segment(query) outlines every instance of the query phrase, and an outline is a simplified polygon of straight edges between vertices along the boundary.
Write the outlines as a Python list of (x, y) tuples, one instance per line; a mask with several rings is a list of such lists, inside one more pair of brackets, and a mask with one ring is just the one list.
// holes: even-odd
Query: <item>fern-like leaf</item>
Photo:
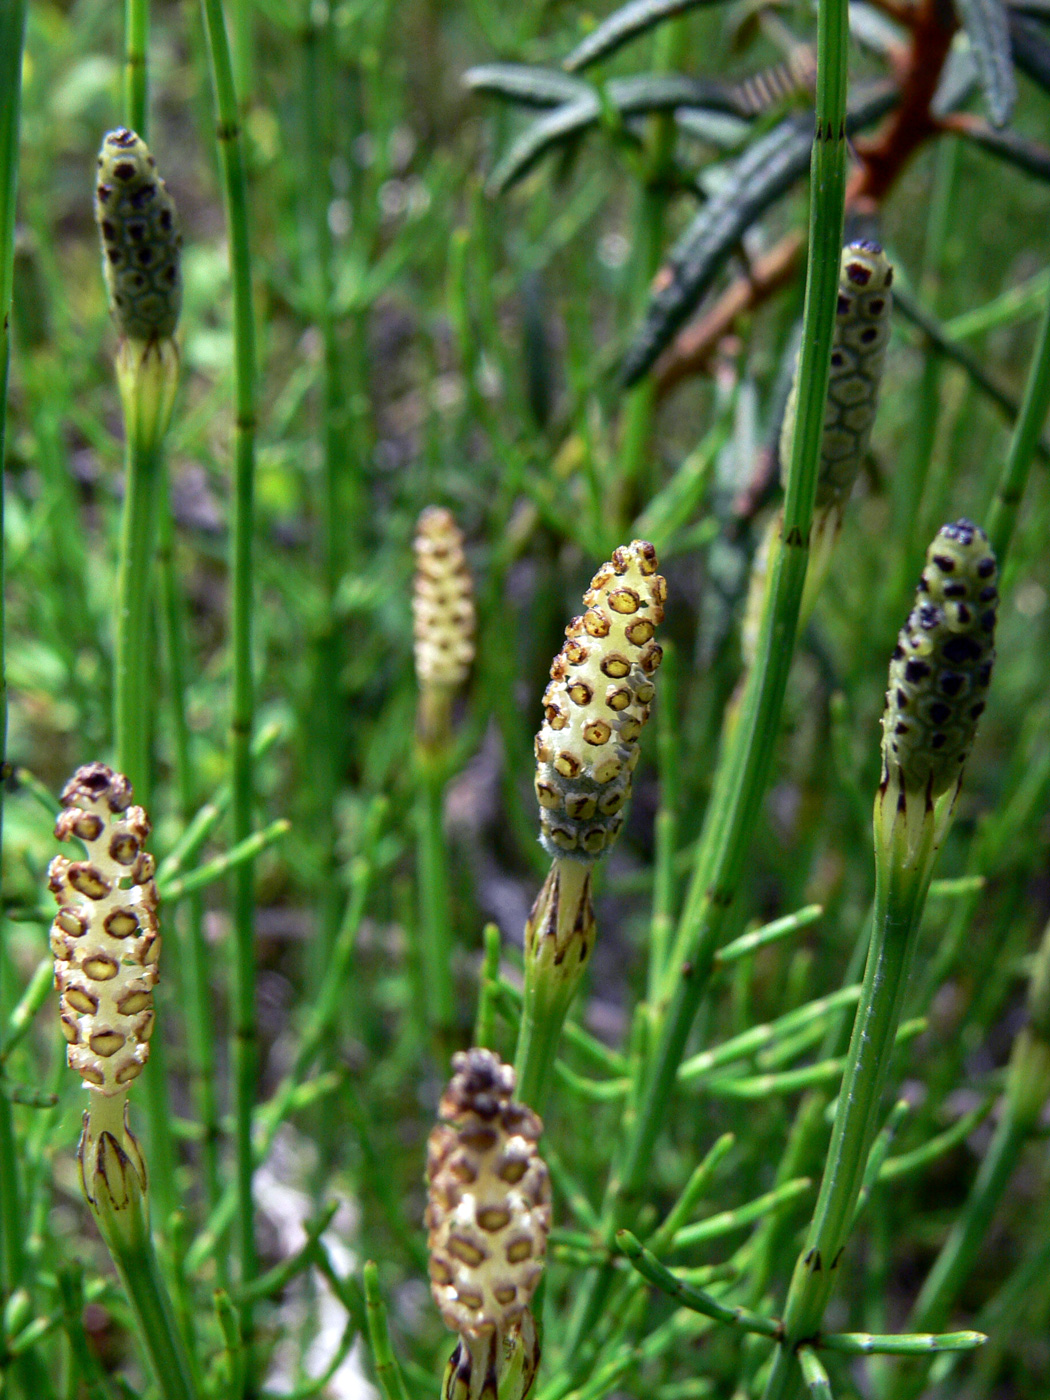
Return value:
[(956, 12), (969, 38), (973, 50), (990, 119), (997, 128), (1006, 125), (1012, 114), (1017, 94), (1011, 54), (1011, 44), (1007, 12), (1002, 0), (955, 0)]
[[(641, 328), (627, 352), (621, 368), (621, 381), (630, 386), (642, 377), (692, 313), (751, 224), (807, 171), (813, 136), (813, 116), (798, 114), (785, 119), (753, 144), (730, 168), (726, 180), (715, 196), (703, 207), (672, 251), (660, 277)], [(898, 102), (896, 90), (880, 86), (847, 115), (847, 130), (852, 133), (879, 120)]]
[(600, 59), (607, 57), (630, 41), (643, 35), (666, 19), (698, 6), (717, 3), (717, 0), (629, 0), (628, 4), (613, 13), (586, 37), (564, 60), (564, 66), (569, 72), (579, 71)]
[[(610, 81), (604, 88), (604, 99), (622, 120), (655, 112), (689, 108), (739, 116), (744, 115), (738, 94), (729, 84), (679, 75), (639, 75)], [(510, 147), (489, 178), (489, 189), (494, 193), (502, 193), (525, 176), (545, 153), (557, 145), (569, 142), (600, 121), (603, 109), (603, 92), (584, 83), (577, 83), (583, 92), (533, 121)]]

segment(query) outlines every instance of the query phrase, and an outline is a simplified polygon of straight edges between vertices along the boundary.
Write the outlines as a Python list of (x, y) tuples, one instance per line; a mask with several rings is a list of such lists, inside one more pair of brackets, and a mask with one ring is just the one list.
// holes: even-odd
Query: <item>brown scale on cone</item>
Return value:
[(432, 1293), (446, 1325), (469, 1341), (491, 1336), (504, 1338), (520, 1329), (542, 1273), (551, 1218), (549, 1174), (536, 1146), (543, 1124), (532, 1110), (514, 1100), (515, 1072), (488, 1050), (475, 1048), (453, 1056), (454, 1074), (438, 1106), (441, 1121), (429, 1137), (427, 1166), (428, 1202), (426, 1217)]
[(77, 837), (87, 849), (86, 860), (55, 856), (49, 868), (49, 887), (60, 907), (50, 930), (50, 945), (55, 958), (55, 984), (60, 994), (61, 1024), (67, 1044), (67, 1060), (91, 1088), (105, 1095), (121, 1094), (140, 1073), (148, 1057), (154, 1018), (152, 991), (158, 979), (159, 942), (153, 857), (142, 849), (151, 827), (143, 808), (132, 805), (132, 791), (127, 779), (102, 763), (81, 766), (62, 792), (63, 810), (56, 819), (55, 834), (62, 842)]
[(583, 601), (588, 610), (566, 627), (566, 642), (551, 666), (551, 679), (543, 698), (545, 720), (534, 741), (537, 764), (535, 788), (540, 808), (541, 842), (552, 859), (567, 856), (586, 861), (596, 860), (613, 842), (621, 829), (638, 753), (637, 740), (648, 717), (655, 688), (653, 679), (663, 654), (653, 635), (663, 616), (667, 583), (657, 572), (657, 552), (650, 543), (638, 540), (618, 549), (594, 577)]
[(416, 568), (413, 596), (413, 608), (416, 673), (421, 685), (457, 688), (466, 681), (474, 655), (475, 614), (472, 583), (464, 554), (462, 534), (450, 512), (442, 507), (428, 507), (419, 517), (414, 545)]

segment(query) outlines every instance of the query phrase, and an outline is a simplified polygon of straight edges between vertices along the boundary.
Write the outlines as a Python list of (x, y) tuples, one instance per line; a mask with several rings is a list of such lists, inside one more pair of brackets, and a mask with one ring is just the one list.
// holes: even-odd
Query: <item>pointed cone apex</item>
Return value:
[[(536, 1146), (543, 1127), (538, 1115), (513, 1099), (515, 1072), (488, 1050), (475, 1048), (453, 1057), (454, 1074), (439, 1104), (440, 1123), (429, 1136), (427, 1165), (428, 1203), (426, 1216), (432, 1292), (447, 1327), (460, 1333), (474, 1364), (475, 1343), (489, 1336), (497, 1339), (496, 1366), (504, 1367), (503, 1340), (520, 1333), (534, 1291), (542, 1274), (551, 1217), (549, 1174)], [(469, 1393), (485, 1379), (474, 1374)]]
[(905, 794), (922, 794), (930, 804), (957, 784), (970, 751), (985, 700), (995, 658), (994, 639), (998, 602), (996, 561), (985, 532), (965, 519), (943, 527), (931, 544), (911, 614), (900, 634), (891, 662), (883, 725), (884, 784), (895, 783)]
[(638, 540), (618, 549), (594, 577), (583, 601), (588, 610), (566, 627), (566, 642), (551, 666), (551, 681), (544, 695), (544, 722), (535, 740), (536, 769), (535, 788), (540, 809), (541, 843), (552, 858), (568, 857), (587, 862), (595, 860), (614, 842), (621, 828), (638, 754), (638, 737), (648, 718), (655, 689), (653, 679), (663, 654), (653, 637), (663, 615), (667, 584), (657, 572), (656, 551), (650, 543)]
[(101, 763), (80, 767), (62, 793), (63, 810), (56, 820), (55, 831), (58, 840), (80, 839), (88, 851), (85, 861), (56, 856), (49, 867), (49, 887), (60, 906), (49, 935), (55, 962), (55, 982), (60, 995), (61, 1028), (67, 1043), (67, 1060), (91, 1089), (105, 1096), (120, 1096), (140, 1073), (148, 1057), (154, 1020), (153, 989), (158, 979), (159, 942), (153, 857), (142, 848), (151, 828), (143, 808), (131, 805), (132, 793), (127, 779)]
[(101, 239), (104, 272), (112, 314), (122, 337), (146, 342), (173, 336), (181, 307), (182, 287), (180, 261), (181, 238), (174, 203), (156, 169), (156, 163), (143, 139), (125, 127), (106, 134), (99, 157), (95, 196), (95, 211)]

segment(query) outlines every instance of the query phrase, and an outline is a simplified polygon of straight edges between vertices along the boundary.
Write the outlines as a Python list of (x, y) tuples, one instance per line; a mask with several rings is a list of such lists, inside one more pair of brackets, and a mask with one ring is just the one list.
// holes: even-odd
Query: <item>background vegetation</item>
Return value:
[[(805, 179), (765, 206), (726, 247), (703, 307), (738, 311), (706, 339), (687, 330), (636, 389), (616, 372), (646, 318), (652, 274), (746, 143), (813, 103), (802, 81), (749, 118), (624, 113), (603, 86), (598, 118), (524, 173), (499, 162), (537, 113), (470, 89), (463, 73), (496, 60), (556, 68), (602, 15), (578, 4), (264, 0), (237, 13), (234, 62), (243, 122), (258, 359), (254, 539), (254, 940), (259, 1058), (255, 1234), (261, 1271), (297, 1259), (254, 1290), (255, 1365), (268, 1393), (351, 1393), (368, 1361), (350, 1348), (364, 1320), (359, 1264), (375, 1258), (409, 1394), (434, 1394), (450, 1345), (426, 1291), (422, 1161), (450, 1049), (473, 1038), (486, 922), (502, 933), (502, 983), (489, 965), (495, 1048), (513, 1058), (522, 928), (547, 863), (536, 843), (532, 748), (548, 667), (591, 574), (621, 541), (652, 538), (668, 581), (667, 658), (624, 835), (597, 881), (598, 943), (545, 1116), (556, 1201), (540, 1395), (760, 1395), (766, 1343), (639, 1291), (578, 1336), (587, 1275), (607, 1257), (597, 1218), (643, 1021), (649, 954), (680, 912), (740, 661), (738, 632), (751, 558), (777, 487), (772, 459), (801, 310)], [(5, 470), (9, 718), (0, 983), (3, 1082), (17, 1163), (21, 1267), (5, 1262), (4, 1393), (104, 1397), (150, 1391), (121, 1292), (80, 1197), (74, 1151), (83, 1102), (52, 1015), (45, 892), (56, 793), (76, 765), (112, 753), (113, 607), (122, 488), (120, 408), (92, 208), (93, 161), (103, 133), (121, 122), (122, 18), (112, 4), (32, 2), (26, 35)], [(1042, 85), (1023, 67), (1008, 153), (963, 72), (964, 104), (873, 192), (852, 184), (846, 231), (879, 232), (913, 315), (896, 313), (875, 437), (820, 604), (797, 645), (768, 794), (749, 833), (744, 875), (725, 935), (818, 905), (783, 937), (718, 969), (689, 1051), (715, 1046), (842, 988), (873, 897), (870, 819), (887, 664), (929, 541), (944, 519), (987, 517), (1024, 387), (1048, 293), (1046, 65)], [(248, 1302), (231, 1256), (233, 924), (229, 862), (231, 640), (228, 567), (235, 429), (231, 286), (205, 27), (196, 6), (157, 4), (149, 43), (150, 143), (179, 209), (184, 233), (183, 379), (167, 446), (171, 517), (162, 506), (152, 689), (154, 823), (166, 948), (149, 1085), (134, 1109), (151, 1167), (152, 1211), (164, 1273), (212, 1394), (256, 1393), (216, 1287)], [(998, 674), (923, 926), (890, 1087), (906, 1103), (843, 1268), (830, 1325), (880, 1334), (900, 1329), (989, 1149), (1036, 943), (1048, 915), (1050, 480), (1039, 448), (1002, 580)], [(841, 1022), (832, 1005), (752, 1046), (677, 1095), (650, 1166), (645, 1223), (655, 1229), (713, 1143), (720, 1145), (691, 1211), (706, 1224), (673, 1260), (731, 1299), (780, 1308), (827, 1145), (821, 1128), (787, 1186), (777, 1169), (801, 1103), (818, 1119), (838, 1084)], [(1045, 1117), (1026, 1135), (947, 1319), (991, 1334), (932, 1394), (1040, 1398), (1050, 1390), (1050, 1200)], [(477, 657), (442, 798), (447, 906), (420, 861), (410, 604), (414, 521), (430, 503), (450, 506), (464, 530), (479, 603)], [(667, 70), (733, 84), (784, 60), (786, 26), (812, 41), (810, 10), (739, 2), (674, 18), (603, 62), (604, 79)], [(904, 84), (914, 10), (856, 5), (851, 90), (892, 73)], [(455, 1026), (428, 1029), (419, 930), (435, 918), (452, 930)], [(829, 1361), (836, 1396), (907, 1394), (902, 1362)], [(1034, 0), (1023, 20), (1050, 53)]]

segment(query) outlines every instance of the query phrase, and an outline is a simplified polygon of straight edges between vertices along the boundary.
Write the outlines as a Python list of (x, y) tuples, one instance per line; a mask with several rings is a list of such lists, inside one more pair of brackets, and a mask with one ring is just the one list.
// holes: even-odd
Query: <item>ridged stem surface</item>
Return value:
[(125, 124), (148, 142), (148, 78), (147, 55), (149, 39), (149, 0), (125, 0), (125, 56), (123, 102)]
[[(218, 144), (222, 168), (233, 291), (235, 395), (235, 430), (233, 512), (231, 535), (231, 631), (233, 651), (233, 689), (231, 723), (231, 762), (232, 772), (231, 837), (235, 844), (251, 834), (254, 781), (251, 745), (254, 699), (252, 665), (252, 544), (255, 450), (256, 354), (245, 159), (237, 96), (221, 0), (202, 0), (214, 81)], [(257, 1034), (255, 1007), (254, 864), (246, 860), (233, 874), (234, 969), (233, 1042), (236, 1173), (238, 1192), (237, 1244), (242, 1284), (250, 1282), (257, 1268), (252, 1198), (252, 1113), (256, 1094)], [(251, 1394), (251, 1308), (246, 1302), (241, 1309), (242, 1328), (249, 1359), (248, 1390)]]
[(138, 1240), (132, 1243), (122, 1240), (119, 1233), (103, 1230), (107, 1245), (137, 1324), (137, 1332), (147, 1354), (160, 1395), (166, 1400), (197, 1400), (191, 1370), (184, 1343), (178, 1331), (170, 1298), (158, 1265), (147, 1225)]

